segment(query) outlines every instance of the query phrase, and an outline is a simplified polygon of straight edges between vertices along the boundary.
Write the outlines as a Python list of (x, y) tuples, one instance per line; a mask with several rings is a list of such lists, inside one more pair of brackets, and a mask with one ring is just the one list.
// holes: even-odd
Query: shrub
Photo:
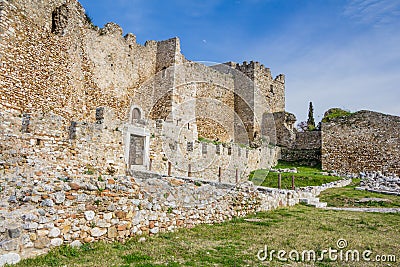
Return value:
[(338, 108), (332, 108), (325, 112), (324, 116), (322, 120), (322, 122), (329, 122), (337, 118), (344, 118), (349, 116), (353, 114), (352, 112)]

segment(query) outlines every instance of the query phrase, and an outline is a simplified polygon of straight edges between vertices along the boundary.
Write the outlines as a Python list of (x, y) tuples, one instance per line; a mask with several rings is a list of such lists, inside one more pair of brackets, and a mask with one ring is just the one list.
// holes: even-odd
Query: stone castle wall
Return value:
[[(51, 113), (25, 113), (12, 109), (4, 109), (0, 111), (0, 166), (2, 180), (14, 175), (32, 179), (51, 178), (56, 179), (66, 177), (75, 178), (88, 174), (100, 176), (107, 175), (124, 175), (130, 168), (127, 162), (129, 155), (129, 128), (133, 126), (117, 119), (113, 110), (108, 108), (103, 108), (101, 117), (97, 116), (96, 122), (69, 121), (61, 116)], [(171, 163), (171, 175), (187, 176), (191, 165), (191, 175), (206, 180), (228, 182), (247, 181), (250, 171), (275, 165), (280, 148), (265, 146), (255, 149), (231, 143), (215, 144), (197, 141), (197, 139), (185, 140), (180, 140), (173, 135), (171, 139), (166, 138), (169, 129), (176, 129), (176, 124), (162, 121), (142, 120), (134, 127), (145, 126), (149, 136), (151, 165), (149, 159), (145, 160), (143, 167), (164, 175), (168, 174), (169, 163)]]
[(384, 173), (391, 173), (400, 174), (400, 162), (399, 158), (400, 152), (400, 117), (393, 116), (370, 111), (360, 111), (344, 118), (339, 118), (330, 122), (322, 124), (322, 167), (326, 170), (335, 170), (347, 173), (353, 173), (369, 171), (380, 171)]
[(112, 111), (106, 111), (104, 124), (81, 122), (72, 122), (67, 126), (66, 118), (53, 114), (42, 114), (38, 113), (28, 114), (22, 114), (18, 111), (12, 109), (0, 111), (0, 163), (1, 179), (7, 179), (14, 176), (19, 176), (29, 179), (51, 178), (55, 179), (68, 177), (75, 178), (89, 173), (98, 176), (110, 174), (123, 176), (126, 172), (126, 166), (124, 158), (124, 145), (122, 136), (123, 124), (114, 118)]
[[(117, 117), (124, 120), (129, 112), (130, 100), (135, 94), (135, 90), (156, 73), (158, 69), (170, 66), (175, 59), (177, 62), (185, 60), (179, 51), (179, 42), (176, 38), (162, 42), (149, 41), (143, 46), (137, 44), (135, 36), (131, 34), (122, 37), (122, 30), (118, 25), (111, 23), (107, 24), (103, 29), (97, 29), (87, 21), (84, 10), (76, 0), (69, 1), (2, 1), (1, 22), (1, 37), (0, 46), (2, 51), (1, 76), (1, 105), (14, 108), (26, 112), (51, 112), (72, 120), (89, 120), (94, 121), (93, 112), (98, 106), (107, 106), (115, 109)], [(54, 13), (61, 4), (66, 4), (57, 18), (63, 23), (56, 23), (60, 29), (54, 29)]]

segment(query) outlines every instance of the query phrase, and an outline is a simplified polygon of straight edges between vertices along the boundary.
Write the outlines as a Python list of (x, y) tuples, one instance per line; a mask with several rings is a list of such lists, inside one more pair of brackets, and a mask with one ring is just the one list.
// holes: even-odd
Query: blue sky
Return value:
[(400, 116), (400, 0), (167, 0), (79, 0), (95, 24), (101, 27), (108, 22), (115, 22), (123, 28), (125, 33), (131, 32), (137, 36), (138, 42), (142, 44), (147, 40), (162, 40), (177, 36), (181, 39), (181, 51), (189, 60), (200, 61), (225, 62), (258, 61), (270, 68), (274, 76), (284, 72), (286, 76), (286, 109), (296, 115), (299, 121), (306, 119), (309, 101), (313, 101), (315, 108), (315, 117), (318, 122), (326, 110), (332, 107), (339, 107), (353, 111), (367, 109)]

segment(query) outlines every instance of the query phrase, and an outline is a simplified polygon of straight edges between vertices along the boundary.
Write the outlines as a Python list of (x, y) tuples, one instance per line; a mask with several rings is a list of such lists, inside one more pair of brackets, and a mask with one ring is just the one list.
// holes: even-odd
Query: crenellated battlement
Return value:
[(265, 67), (264, 65), (259, 62), (255, 61), (251, 61), (249, 62), (245, 61), (241, 64), (234, 62), (230, 62), (224, 63), (227, 65), (242, 72), (243, 73), (253, 80), (255, 76), (260, 75), (268, 77), (270, 79), (272, 79), (270, 68)]

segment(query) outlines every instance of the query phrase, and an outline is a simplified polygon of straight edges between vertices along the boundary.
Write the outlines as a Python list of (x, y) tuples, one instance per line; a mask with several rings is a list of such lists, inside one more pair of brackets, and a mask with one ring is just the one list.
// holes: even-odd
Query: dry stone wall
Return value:
[(43, 177), (39, 179), (27, 179), (20, 176), (14, 176), (1, 181), (0, 185), (2, 192), (0, 199), (0, 263), (18, 262), (22, 258), (30, 257), (45, 253), (51, 248), (67, 244), (74, 246), (96, 241), (123, 241), (133, 236), (142, 235), (151, 235), (184, 227), (189, 228), (202, 223), (217, 223), (256, 212), (268, 210), (283, 206), (292, 206), (304, 199), (313, 199), (320, 191), (333, 186), (341, 186), (342, 182), (315, 188), (306, 188), (294, 191), (263, 188), (256, 188), (249, 182), (236, 185), (230, 184), (217, 184), (199, 180), (179, 179), (172, 177), (162, 177), (153, 173), (136, 173), (135, 178), (123, 176), (103, 176), (100, 180), (97, 176), (89, 175), (75, 179), (65, 178), (54, 179)]
[(345, 173), (356, 173), (370, 171), (379, 171), (383, 173), (391, 173), (400, 174), (400, 117), (388, 115), (370, 111), (359, 111), (347, 117), (337, 119), (327, 123), (322, 123), (322, 167), (326, 170), (336, 170)]

